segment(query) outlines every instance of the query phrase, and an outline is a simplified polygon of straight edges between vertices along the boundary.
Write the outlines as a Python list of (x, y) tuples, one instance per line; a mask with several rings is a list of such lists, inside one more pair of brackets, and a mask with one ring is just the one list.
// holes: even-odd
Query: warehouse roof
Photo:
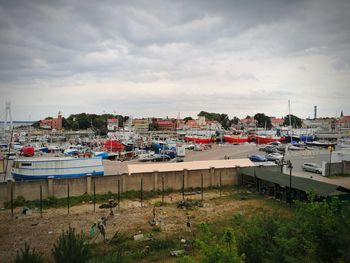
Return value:
[(156, 171), (161, 172), (177, 171), (181, 171), (185, 169), (189, 170), (193, 170), (210, 169), (211, 167), (218, 168), (244, 167), (255, 166), (247, 157), (243, 159), (217, 160), (197, 161), (188, 162), (170, 163), (162, 163), (140, 164), (128, 164), (128, 174), (143, 173), (148, 173)]
[[(305, 192), (311, 189), (315, 191), (317, 195), (323, 196), (325, 197), (340, 193), (341, 192), (346, 193), (350, 193), (350, 189), (334, 184), (332, 184), (308, 178), (296, 176), (292, 176), (292, 188), (300, 190)], [(241, 172), (246, 175), (252, 176), (252, 177), (256, 176), (258, 178), (268, 182), (275, 183), (281, 186), (285, 186), (289, 187), (290, 181), (290, 176), (279, 172), (269, 170), (264, 167), (256, 167), (254, 170), (254, 166), (250, 168), (244, 168)]]

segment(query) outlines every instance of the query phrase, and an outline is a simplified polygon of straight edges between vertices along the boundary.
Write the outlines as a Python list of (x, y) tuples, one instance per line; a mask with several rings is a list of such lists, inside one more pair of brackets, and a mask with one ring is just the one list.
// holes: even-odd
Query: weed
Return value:
[(16, 255), (15, 263), (40, 263), (44, 262), (41, 255), (33, 249), (31, 250), (29, 245), (26, 243), (25, 242), (24, 249), (22, 247), (18, 253), (17, 251), (17, 257)]

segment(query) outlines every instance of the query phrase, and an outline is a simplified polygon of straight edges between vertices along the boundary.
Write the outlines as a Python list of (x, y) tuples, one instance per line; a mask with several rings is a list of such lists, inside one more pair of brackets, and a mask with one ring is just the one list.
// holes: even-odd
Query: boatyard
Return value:
[(0, 1), (0, 263), (128, 263), (132, 262), (149, 263), (262, 263), (321, 262), (350, 263), (350, 100), (349, 93), (350, 73), (350, 0), (263, 1), (170, 1), (30, 1)]

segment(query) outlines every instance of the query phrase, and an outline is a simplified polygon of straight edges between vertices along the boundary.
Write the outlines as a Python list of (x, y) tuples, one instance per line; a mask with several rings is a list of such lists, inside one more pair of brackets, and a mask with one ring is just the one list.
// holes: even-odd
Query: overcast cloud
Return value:
[(313, 115), (313, 105), (318, 106), (320, 116), (334, 116), (342, 110), (350, 116), (350, 1), (327, 0), (291, 1), (286, 0), (252, 1), (199, 1), (148, 0), (140, 1), (62, 1), (0, 0), (0, 108), (5, 108), (5, 101), (11, 101), (14, 120), (38, 119), (48, 116), (55, 116), (60, 109), (65, 117), (73, 113), (114, 113), (139, 117), (153, 116), (162, 117), (190, 116), (195, 117), (199, 111), (222, 112), (242, 117), (260, 112), (273, 116), (282, 117), (288, 113), (288, 99), (290, 99), (292, 113), (303, 118)]

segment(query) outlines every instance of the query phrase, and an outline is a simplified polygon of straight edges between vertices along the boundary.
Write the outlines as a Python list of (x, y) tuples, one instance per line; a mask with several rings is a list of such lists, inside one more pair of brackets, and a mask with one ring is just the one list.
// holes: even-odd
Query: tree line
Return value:
[[(104, 114), (100, 115), (94, 114), (81, 113), (77, 114), (72, 114), (67, 118), (62, 117), (62, 125), (64, 129), (69, 130), (87, 129), (90, 128), (102, 135), (107, 134), (107, 119), (114, 118), (118, 119), (118, 123), (119, 127), (123, 127), (124, 123), (130, 117), (120, 115), (108, 114)], [(225, 130), (229, 129), (233, 126), (239, 124), (240, 120), (236, 115), (231, 120), (227, 113), (212, 113), (204, 111), (200, 111), (197, 116), (204, 116), (206, 120), (219, 122)], [(256, 124), (257, 127), (271, 129), (272, 125), (271, 118), (263, 113), (256, 113), (253, 117), (249, 116), (249, 115), (245, 117), (248, 119), (255, 119), (257, 123)], [(296, 128), (300, 128), (302, 125), (302, 120), (295, 115), (291, 115), (290, 119), (288, 114), (283, 118), (284, 120), (283, 125), (289, 126), (291, 122), (292, 127)], [(158, 128), (157, 123), (150, 123), (150, 130), (157, 130)], [(34, 127), (40, 127), (40, 121), (33, 124)], [(185, 123), (186, 121), (194, 119), (191, 117), (184, 118)], [(52, 119), (52, 117), (48, 117), (45, 119)]]
[[(236, 116), (234, 116), (231, 120), (229, 117), (226, 113), (211, 113), (204, 111), (200, 111), (198, 115), (196, 116), (203, 116), (208, 120), (212, 120), (217, 121), (221, 124), (223, 128), (227, 130), (228, 129), (233, 125), (238, 125), (240, 121), (240, 119)], [(257, 113), (252, 117), (248, 115), (247, 114), (246, 119), (255, 119), (257, 123), (256, 126), (260, 128), (264, 128), (271, 129), (272, 127), (271, 117), (268, 116), (263, 113)], [(298, 117), (294, 115), (290, 114), (291, 118), (290, 119), (288, 114), (283, 119), (283, 125), (288, 126), (291, 124), (293, 128), (300, 128), (302, 125), (302, 120)], [(186, 117), (183, 121), (192, 120), (192, 117)]]

